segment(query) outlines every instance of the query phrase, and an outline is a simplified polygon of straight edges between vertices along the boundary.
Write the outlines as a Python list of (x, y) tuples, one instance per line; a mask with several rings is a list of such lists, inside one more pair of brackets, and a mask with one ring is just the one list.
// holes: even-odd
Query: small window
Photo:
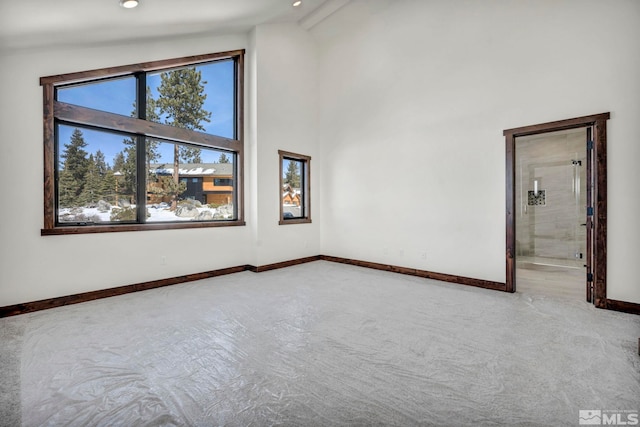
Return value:
[(233, 184), (233, 180), (228, 178), (215, 178), (214, 181), (214, 186), (232, 186)]
[(310, 165), (311, 157), (307, 156), (283, 151), (279, 151), (280, 165), (280, 219), (279, 224), (306, 223), (311, 223), (310, 206)]

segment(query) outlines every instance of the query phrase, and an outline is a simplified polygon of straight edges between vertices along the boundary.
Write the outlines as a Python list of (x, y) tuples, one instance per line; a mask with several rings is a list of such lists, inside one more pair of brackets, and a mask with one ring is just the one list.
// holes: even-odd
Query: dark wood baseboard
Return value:
[(506, 287), (505, 283), (489, 281), (485, 280), (433, 272), (417, 269), (364, 261), (324, 255), (319, 256), (322, 260), (352, 265), (397, 273), (447, 282), (454, 283), (483, 288), (502, 291), (506, 291)]
[(105, 298), (172, 285), (219, 276), (245, 271), (247, 270), (247, 265), (232, 267), (210, 271), (145, 282), (141, 283), (94, 291), (60, 297), (53, 298), (8, 306), (0, 307), (0, 318), (23, 314), (53, 308)]
[(321, 260), (323, 256), (318, 255), (302, 258), (286, 261), (265, 265), (261, 266), (257, 266), (247, 265), (247, 270), (257, 273), (276, 269), (283, 268), (305, 263)]
[(292, 260), (261, 266), (244, 265), (180, 276), (106, 289), (53, 298), (8, 306), (0, 307), (0, 318), (13, 316), (43, 310), (105, 298), (172, 285), (230, 274), (246, 271), (258, 272), (262, 272), (320, 260), (322, 258), (318, 255), (309, 257)]
[[(12, 316), (79, 303), (172, 285), (209, 278), (246, 271), (250, 271), (258, 273), (320, 260), (345, 264), (408, 275), (424, 278), (500, 291), (506, 291), (506, 285), (503, 283), (433, 272), (417, 269), (331, 256), (323, 255), (312, 256), (260, 266), (245, 265), (180, 276), (106, 289), (8, 306), (0, 307), (0, 318)], [(634, 314), (640, 314), (640, 304), (615, 300), (607, 299), (602, 308)]]
[(623, 301), (608, 299), (606, 299), (606, 303), (604, 308), (617, 311), (633, 314), (640, 315), (640, 304)]

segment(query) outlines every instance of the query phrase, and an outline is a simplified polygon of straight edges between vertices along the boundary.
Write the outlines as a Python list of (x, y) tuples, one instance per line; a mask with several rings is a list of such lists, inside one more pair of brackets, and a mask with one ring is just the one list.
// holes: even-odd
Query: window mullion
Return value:
[(239, 152), (243, 149), (241, 141), (218, 136), (197, 131), (149, 121), (142, 121), (135, 117), (129, 117), (117, 114), (91, 109), (58, 101), (54, 101), (54, 116), (61, 121), (72, 124), (115, 132), (144, 134), (150, 137), (169, 140), (181, 143), (202, 145), (211, 148)]
[(136, 73), (137, 91), (136, 97), (137, 111), (137, 118), (145, 120), (146, 118), (146, 101), (147, 97), (146, 90), (146, 73)]
[[(136, 215), (138, 224), (146, 222), (146, 191), (147, 179), (146, 156), (146, 137), (139, 134), (136, 138), (136, 167), (137, 171), (136, 194), (136, 202), (137, 210)], [(147, 115), (146, 112), (147, 107), (146, 104), (146, 73), (136, 73), (137, 92), (136, 97), (136, 110), (137, 118), (145, 120)]]
[(136, 201), (137, 211), (136, 215), (138, 224), (146, 222), (146, 189), (147, 179), (146, 156), (146, 146), (145, 148), (146, 139), (144, 136), (138, 135), (136, 138), (136, 167), (137, 171), (136, 194)]
[(239, 179), (239, 175), (238, 171), (241, 166), (239, 162), (239, 157), (237, 153), (233, 153), (233, 160), (232, 183), (231, 183), (236, 189), (233, 195), (233, 213), (235, 219), (240, 217), (240, 194), (242, 184)]
[(307, 190), (306, 192), (307, 186), (307, 162), (301, 162), (301, 190), (303, 193), (301, 198), (302, 210), (302, 215), (304, 218), (308, 217), (307, 208)]

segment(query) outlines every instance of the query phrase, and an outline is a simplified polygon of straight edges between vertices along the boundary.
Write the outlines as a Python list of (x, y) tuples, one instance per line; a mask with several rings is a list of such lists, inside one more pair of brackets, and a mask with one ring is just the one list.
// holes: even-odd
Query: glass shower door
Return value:
[(586, 234), (583, 226), (586, 216), (586, 203), (583, 173), (583, 162), (575, 152), (571, 158), (560, 161), (550, 161), (530, 165), (531, 190), (527, 190), (527, 198), (524, 213), (529, 216), (527, 224), (529, 235), (528, 253), (534, 263), (579, 268), (583, 266), (586, 255)]
[[(562, 283), (561, 274), (569, 274), (572, 280), (578, 282), (583, 293), (585, 280), (585, 266), (587, 262), (586, 219), (587, 194), (585, 129), (570, 130), (516, 138), (516, 274), (519, 287), (522, 283), (522, 279), (530, 279), (534, 282), (557, 280)], [(532, 274), (517, 269), (536, 270), (535, 278)]]

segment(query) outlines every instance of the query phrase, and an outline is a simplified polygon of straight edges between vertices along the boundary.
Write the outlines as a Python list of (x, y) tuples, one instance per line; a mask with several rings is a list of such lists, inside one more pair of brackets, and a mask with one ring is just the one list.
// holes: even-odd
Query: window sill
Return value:
[(312, 220), (309, 218), (294, 218), (292, 219), (282, 219), (279, 221), (279, 225), (298, 224), (308, 223), (312, 223)]
[(220, 227), (239, 226), (243, 226), (247, 225), (244, 221), (236, 220), (234, 221), (198, 222), (170, 223), (139, 224), (117, 225), (110, 224), (106, 225), (67, 226), (61, 226), (49, 229), (41, 229), (41, 236), (58, 235), (91, 234), (98, 233), (123, 232), (140, 231), (165, 230), (182, 229), (205, 228)]

